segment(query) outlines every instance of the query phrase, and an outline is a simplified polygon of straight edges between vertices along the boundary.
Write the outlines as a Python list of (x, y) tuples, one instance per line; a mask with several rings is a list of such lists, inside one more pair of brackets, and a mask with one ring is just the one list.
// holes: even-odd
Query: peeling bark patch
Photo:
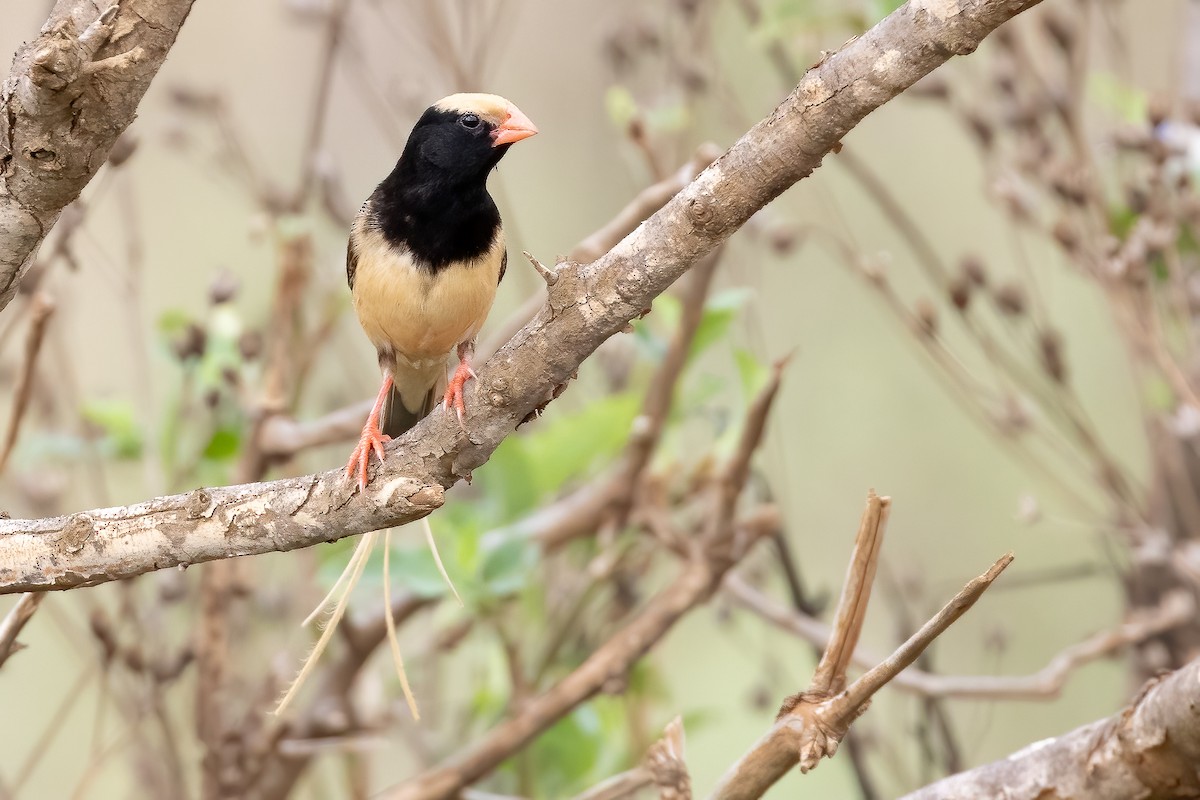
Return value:
[(89, 514), (81, 513), (70, 517), (66, 525), (58, 536), (57, 544), (68, 553), (79, 553), (91, 537), (94, 526), (94, 520)]
[(872, 71), (878, 76), (885, 76), (891, 73), (897, 66), (901, 62), (902, 58), (900, 51), (895, 49), (889, 49), (883, 55), (878, 58), (872, 66)]
[(796, 93), (804, 107), (809, 108), (819, 105), (833, 96), (834, 92), (821, 77), (810, 72), (801, 82), (797, 88)]
[(945, 22), (948, 18), (960, 14), (962, 10), (958, 0), (912, 0), (911, 5), (914, 11), (925, 11), (934, 17), (940, 22)]

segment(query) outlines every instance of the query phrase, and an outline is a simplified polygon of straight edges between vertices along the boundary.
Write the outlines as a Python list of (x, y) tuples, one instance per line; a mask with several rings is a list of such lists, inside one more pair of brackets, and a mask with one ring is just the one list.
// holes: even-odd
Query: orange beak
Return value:
[(530, 119), (514, 105), (508, 104), (508, 117), (502, 124), (497, 127), (493, 133), (493, 146), (514, 143), (530, 137), (538, 133), (538, 129)]

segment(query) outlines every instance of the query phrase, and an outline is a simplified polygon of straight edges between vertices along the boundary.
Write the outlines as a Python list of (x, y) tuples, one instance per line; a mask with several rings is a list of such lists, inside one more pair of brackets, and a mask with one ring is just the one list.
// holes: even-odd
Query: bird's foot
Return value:
[(377, 455), (382, 464), (384, 457), (383, 445), (391, 440), (391, 437), (382, 433), (377, 425), (368, 420), (362, 431), (359, 442), (353, 451), (347, 464), (346, 471), (347, 478), (354, 478), (357, 473), (357, 482), (360, 490), (365, 490), (368, 482), (368, 469), (371, 451)]
[(448, 413), (451, 408), (455, 409), (460, 427), (464, 430), (466, 429), (464, 416), (466, 410), (464, 392), (464, 384), (477, 375), (466, 360), (461, 360), (446, 389), (442, 403), (444, 411)]

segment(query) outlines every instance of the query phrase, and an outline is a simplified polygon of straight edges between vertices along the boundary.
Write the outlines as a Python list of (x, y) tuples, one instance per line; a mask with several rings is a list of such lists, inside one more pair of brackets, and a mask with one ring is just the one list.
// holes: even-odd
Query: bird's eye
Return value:
[(470, 129), (474, 129), (478, 127), (480, 123), (480, 119), (477, 115), (470, 113), (461, 116), (459, 119), (460, 124), (465, 128)]

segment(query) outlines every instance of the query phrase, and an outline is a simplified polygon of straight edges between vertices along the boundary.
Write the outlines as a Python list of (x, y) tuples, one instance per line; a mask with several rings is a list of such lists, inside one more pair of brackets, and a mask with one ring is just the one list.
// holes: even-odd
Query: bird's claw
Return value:
[(384, 457), (384, 450), (383, 445), (391, 440), (390, 436), (383, 434), (376, 428), (367, 427), (363, 430), (358, 443), (351, 455), (346, 468), (346, 478), (354, 478), (357, 472), (357, 482), (360, 490), (365, 490), (368, 482), (368, 470), (371, 452), (376, 454), (382, 464)]
[(473, 369), (465, 361), (460, 363), (449, 383), (443, 398), (442, 405), (444, 411), (448, 412), (450, 408), (454, 408), (461, 429), (466, 431), (465, 418), (466, 411), (464, 387), (467, 380), (478, 377)]

